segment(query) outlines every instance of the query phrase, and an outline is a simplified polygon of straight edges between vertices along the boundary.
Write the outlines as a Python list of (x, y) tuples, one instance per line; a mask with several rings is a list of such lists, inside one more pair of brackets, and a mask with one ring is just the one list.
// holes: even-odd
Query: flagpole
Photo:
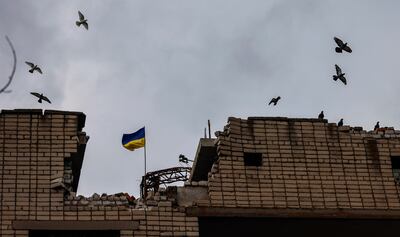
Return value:
[(147, 192), (146, 179), (147, 169), (146, 164), (147, 166), (146, 161), (147, 163), (146, 152), (146, 140), (145, 138), (144, 151), (144, 198), (143, 196), (144, 200), (146, 200)]
[(146, 143), (144, 146), (144, 170), (145, 174), (144, 172), (145, 176), (147, 172), (146, 163)]

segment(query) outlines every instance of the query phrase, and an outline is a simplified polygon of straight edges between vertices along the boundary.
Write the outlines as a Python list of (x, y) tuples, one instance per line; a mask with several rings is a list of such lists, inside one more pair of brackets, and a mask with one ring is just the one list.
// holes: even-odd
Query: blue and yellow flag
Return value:
[(131, 134), (123, 134), (122, 141), (122, 145), (127, 149), (132, 151), (134, 150), (145, 146), (145, 126), (137, 131)]

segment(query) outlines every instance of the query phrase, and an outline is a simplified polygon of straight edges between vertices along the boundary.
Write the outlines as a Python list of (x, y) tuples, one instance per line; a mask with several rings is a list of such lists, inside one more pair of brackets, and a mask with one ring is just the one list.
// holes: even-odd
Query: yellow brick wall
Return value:
[(15, 232), (11, 229), (11, 222), (14, 220), (50, 220), (54, 216), (62, 215), (63, 209), (63, 192), (57, 191), (50, 189), (50, 176), (54, 173), (64, 171), (64, 157), (69, 157), (77, 148), (77, 142), (72, 139), (72, 136), (77, 134), (77, 115), (48, 114), (42, 117), (42, 114), (37, 112), (22, 112), (20, 113), (2, 113), (0, 117), (1, 161), (1, 226), (1, 236), (13, 236)]
[(184, 212), (178, 208), (172, 207), (172, 203), (167, 201), (159, 206), (137, 209), (127, 206), (92, 206), (72, 205), (65, 200), (63, 190), (50, 189), (51, 176), (64, 171), (64, 159), (68, 159), (72, 153), (77, 152), (78, 144), (76, 137), (78, 133), (78, 115), (74, 113), (45, 112), (43, 116), (41, 111), (3, 111), (0, 115), (0, 223), (0, 237), (28, 237), (29, 230), (14, 230), (11, 223), (16, 220), (47, 221), (73, 220), (88, 221), (113, 220), (125, 220), (140, 221), (139, 230), (121, 230), (122, 237), (140, 236), (198, 236), (198, 227), (197, 218), (185, 216)]
[[(394, 180), (392, 172), (390, 156), (400, 155), (400, 133), (392, 129), (376, 132), (367, 132), (356, 128), (344, 127), (339, 128), (334, 124), (315, 119), (253, 118), (245, 119), (229, 118), (225, 131), (218, 137), (217, 144), (219, 158), (209, 175), (209, 191), (211, 206), (230, 207), (330, 209), (328, 208), (359, 209), (400, 209), (399, 186)], [(255, 152), (262, 153), (264, 163), (259, 167), (244, 166), (243, 156), (244, 152)]]

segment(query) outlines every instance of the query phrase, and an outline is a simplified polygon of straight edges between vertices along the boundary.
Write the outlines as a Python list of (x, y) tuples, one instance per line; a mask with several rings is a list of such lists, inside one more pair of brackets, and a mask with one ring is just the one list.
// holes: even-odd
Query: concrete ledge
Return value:
[(139, 221), (13, 221), (12, 223), (13, 229), (18, 230), (137, 230), (139, 227)]
[(12, 110), (5, 109), (1, 110), (1, 114), (38, 114), (42, 115), (43, 113), (42, 114), (42, 109), (16, 109)]
[(287, 218), (328, 218), (351, 219), (400, 219), (400, 210), (360, 210), (328, 209), (278, 209), (256, 208), (235, 208), (213, 207), (189, 207), (185, 209), (188, 216), (203, 217), (242, 217)]
[[(250, 121), (255, 120), (259, 120), (266, 121), (264, 120), (271, 121), (282, 121), (299, 122), (320, 122), (327, 123), (328, 121), (327, 119), (309, 118), (297, 118), (279, 117), (249, 117), (246, 119)], [(241, 120), (246, 120), (244, 119), (243, 119)]]

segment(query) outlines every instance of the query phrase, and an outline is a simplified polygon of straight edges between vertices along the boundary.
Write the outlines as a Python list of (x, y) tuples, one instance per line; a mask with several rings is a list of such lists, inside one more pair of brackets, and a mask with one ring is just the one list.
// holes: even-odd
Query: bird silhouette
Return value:
[(31, 92), (31, 94), (37, 97), (38, 98), (39, 98), (38, 102), (41, 103), (43, 102), (41, 101), (45, 101), (51, 104), (51, 101), (45, 96), (41, 93), (42, 94), (40, 94), (36, 92)]
[(278, 102), (281, 98), (279, 95), (278, 97), (274, 98), (272, 98), (268, 105), (271, 105), (273, 103), (274, 106), (276, 106)]
[(345, 77), (344, 78), (345, 73), (342, 72), (341, 68), (337, 65), (335, 63), (336, 75), (333, 75), (333, 80), (336, 81), (339, 79), (341, 81), (346, 85), (347, 85), (347, 81)]
[(375, 130), (379, 129), (380, 128), (379, 121), (378, 121), (375, 126), (374, 129)]
[(334, 41), (335, 41), (338, 47), (335, 48), (335, 51), (338, 53), (342, 53), (342, 51), (347, 51), (345, 52), (351, 53), (352, 51), (352, 50), (347, 44), (349, 43), (342, 43), (344, 42), (340, 39), (336, 37), (334, 37)]
[(79, 28), (81, 24), (82, 25), (88, 30), (88, 25), (87, 21), (88, 21), (80, 11), (78, 11), (79, 19), (79, 21), (76, 21), (76, 24)]
[(324, 113), (322, 110), (321, 112), (318, 116), (318, 119), (324, 119)]
[(339, 128), (341, 126), (343, 126), (343, 119), (342, 117), (338, 123)]
[(33, 64), (35, 63), (30, 62), (26, 62), (28, 61), (24, 62), (32, 68), (28, 71), (31, 73), (33, 73), (35, 71), (40, 72), (38, 73), (42, 74), (42, 71), (40, 67), (38, 67), (38, 65)]
[(189, 160), (185, 155), (181, 154), (179, 156), (179, 162), (181, 162), (187, 164), (188, 164)]

